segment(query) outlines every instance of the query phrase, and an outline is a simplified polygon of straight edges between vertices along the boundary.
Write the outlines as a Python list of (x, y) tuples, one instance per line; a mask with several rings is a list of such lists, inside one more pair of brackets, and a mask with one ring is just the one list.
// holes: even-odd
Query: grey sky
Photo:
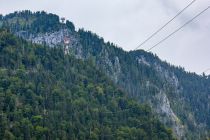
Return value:
[[(106, 41), (110, 41), (127, 50), (132, 50), (137, 47), (140, 43), (165, 23), (188, 4), (193, 0), (85, 0), (12, 0), (0, 0), (0, 13), (4, 14), (20, 10), (24, 10), (28, 9), (34, 11), (43, 10), (63, 16), (67, 18), (73, 22), (77, 28), (84, 28), (92, 31), (103, 37)], [(183, 66), (186, 70), (200, 73), (210, 67), (210, 29), (210, 9), (191, 24), (179, 32), (159, 46), (151, 51), (155, 53), (162, 59), (172, 64)], [(210, 0), (197, 0), (188, 10), (160, 33), (153, 39), (143, 46), (142, 49), (148, 49), (178, 27), (208, 6), (210, 5)]]

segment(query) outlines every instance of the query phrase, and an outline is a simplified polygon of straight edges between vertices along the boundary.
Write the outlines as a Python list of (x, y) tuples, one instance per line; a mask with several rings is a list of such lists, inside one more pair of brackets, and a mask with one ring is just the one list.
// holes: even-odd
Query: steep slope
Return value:
[[(129, 97), (136, 98), (141, 102), (149, 104), (159, 117), (164, 124), (173, 128), (173, 130), (180, 139), (204, 139), (209, 135), (210, 125), (210, 78), (207, 76), (200, 76), (193, 73), (186, 73), (183, 68), (176, 67), (162, 61), (156, 56), (150, 53), (148, 53), (142, 50), (127, 52), (117, 47), (111, 43), (105, 43), (103, 39), (88, 31), (81, 30), (75, 31), (73, 24), (68, 21), (64, 24), (59, 22), (59, 17), (55, 15), (49, 14), (42, 12), (32, 13), (28, 11), (24, 12), (17, 12), (3, 17), (2, 21), (2, 25), (7, 27), (18, 36), (38, 44), (46, 44), (51, 47), (64, 46), (68, 48), (67, 53), (74, 56), (79, 59), (88, 60), (107, 75), (110, 79), (122, 89), (127, 92)], [(65, 38), (69, 39), (69, 43), (65, 44)]]
[(169, 140), (173, 139), (172, 134), (170, 129), (166, 129), (158, 120), (154, 118), (149, 107), (145, 105), (140, 105), (135, 101), (127, 98), (125, 94), (119, 89), (88, 61), (82, 61), (68, 55), (65, 55), (61, 47), (50, 48), (46, 46), (35, 45), (19, 39), (9, 33), (5, 30), (0, 30), (0, 98), (1, 102), (0, 107), (0, 139), (12, 140), (13, 139), (69, 139), (120, 139), (161, 139)]
[[(146, 52), (142, 50), (138, 51), (125, 52), (112, 44), (101, 41), (101, 45), (95, 44), (87, 40), (98, 40), (92, 42), (99, 42), (101, 39), (91, 33), (81, 30), (78, 32), (80, 35), (80, 41), (83, 47), (89, 50), (83, 49), (83, 57), (85, 58), (91, 56), (98, 66), (109, 75), (111, 79), (127, 92), (128, 92), (131, 97), (138, 98), (142, 102), (149, 103), (154, 110), (159, 116), (164, 123), (173, 128), (174, 132), (181, 138), (194, 139), (204, 139), (209, 131), (210, 123), (210, 80), (208, 76), (199, 76), (194, 73), (187, 73), (181, 68), (175, 67), (161, 61), (158, 57)], [(98, 51), (98, 46), (101, 46), (102, 49)]]

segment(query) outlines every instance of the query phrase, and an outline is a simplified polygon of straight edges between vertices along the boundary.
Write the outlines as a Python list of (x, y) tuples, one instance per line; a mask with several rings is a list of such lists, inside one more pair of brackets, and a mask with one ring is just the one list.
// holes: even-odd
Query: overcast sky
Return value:
[[(34, 11), (43, 10), (65, 17), (73, 22), (77, 28), (84, 28), (92, 31), (103, 37), (106, 41), (110, 41), (116, 44), (126, 50), (133, 50), (143, 41), (154, 32), (178, 13), (182, 9), (189, 4), (193, 0), (0, 0), (0, 13), (4, 15), (18, 10), (30, 10)], [(210, 9), (209, 9), (192, 23), (173, 36), (169, 39), (152, 50), (152, 52), (157, 54), (162, 59), (172, 64), (184, 67), (188, 71), (196, 72), (199, 74), (210, 67)], [(210, 0), (198, 0), (171, 24), (141, 48), (146, 50), (151, 47), (163, 38), (190, 19), (198, 13), (210, 5)]]

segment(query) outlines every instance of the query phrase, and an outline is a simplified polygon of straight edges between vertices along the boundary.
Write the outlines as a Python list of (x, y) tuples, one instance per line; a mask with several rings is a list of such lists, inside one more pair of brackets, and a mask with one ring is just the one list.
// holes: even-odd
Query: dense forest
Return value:
[(83, 61), (79, 60), (70, 55), (64, 55), (63, 48), (59, 47), (51, 48), (47, 46), (36, 45), (16, 37), (3, 28), (0, 31), (0, 117), (0, 139), (7, 140), (18, 140), (22, 139), (26, 140), (33, 139), (70, 139), (74, 140), (79, 139), (99, 139), (103, 140), (110, 139), (141, 139), (149, 140), (154, 139), (169, 140), (173, 139), (171, 130), (163, 126), (152, 113), (150, 107), (146, 105), (140, 105), (135, 100), (129, 99), (123, 91), (116, 86), (101, 72), (95, 68), (90, 60)]

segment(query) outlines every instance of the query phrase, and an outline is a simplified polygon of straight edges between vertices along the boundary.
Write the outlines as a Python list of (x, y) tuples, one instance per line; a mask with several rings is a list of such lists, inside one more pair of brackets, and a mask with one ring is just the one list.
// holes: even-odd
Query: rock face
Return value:
[(143, 64), (149, 66), (151, 65), (146, 61), (144, 57), (143, 56), (139, 58), (137, 58), (138, 63), (141, 64)]
[[(170, 102), (168, 98), (166, 93), (165, 93), (164, 89), (160, 89), (160, 88), (154, 85), (150, 85), (150, 84), (149, 80), (147, 83), (147, 87), (149, 88), (152, 86), (156, 88), (158, 92), (152, 97), (146, 100), (149, 100), (149, 104), (151, 105), (153, 110), (158, 114), (161, 121), (165, 124), (171, 127), (178, 138), (181, 139), (184, 137), (186, 129), (182, 123), (171, 107)], [(160, 66), (156, 64), (154, 64), (155, 68), (156, 71), (160, 74), (161, 78), (166, 80), (170, 84), (174, 87), (175, 91), (176, 92), (180, 92), (178, 91), (179, 83), (178, 78), (176, 77), (174, 73), (171, 73), (166, 70), (165, 70)], [(149, 66), (153, 65), (146, 61), (146, 60), (143, 56), (139, 59), (137, 59), (140, 64), (143, 64)]]
[(170, 105), (170, 102), (168, 98), (165, 93), (164, 94), (161, 90), (160, 93), (158, 93), (155, 97), (158, 102), (160, 103), (156, 104), (156, 106), (152, 105), (155, 110), (160, 116), (161, 121), (165, 124), (170, 124), (172, 126), (175, 133), (180, 139), (184, 136), (185, 129), (179, 118), (177, 116), (172, 109)]
[(33, 34), (26, 31), (22, 31), (16, 32), (16, 35), (25, 39), (32, 42), (32, 43), (41, 44), (46, 44), (51, 47), (56, 47), (54, 46), (62, 45), (64, 43), (64, 39), (65, 37), (70, 38), (70, 41), (72, 46), (74, 41), (73, 36), (71, 36), (69, 31), (67, 30), (60, 30), (56, 32), (47, 33), (43, 33)]
[(115, 57), (113, 62), (111, 61), (109, 57), (109, 53), (107, 52), (106, 48), (103, 48), (102, 52), (100, 53), (100, 57), (102, 58), (101, 60), (103, 61), (98, 61), (98, 65), (105, 71), (107, 75), (109, 75), (114, 82), (117, 83), (119, 79), (119, 77), (121, 73), (121, 67), (119, 62), (119, 58), (117, 56)]
[[(58, 46), (67, 47), (65, 51), (67, 51), (66, 54), (71, 53), (73, 53), (78, 59), (82, 59), (82, 47), (77, 38), (76, 39), (76, 34), (67, 29), (61, 29), (61, 30), (54, 32), (44, 33), (40, 33), (36, 34), (30, 33), (26, 31), (20, 31), (15, 33), (16, 35), (25, 39), (32, 42), (33, 43), (39, 44), (43, 44), (47, 45), (51, 47), (56, 47)], [(66, 40), (68, 40), (68, 43), (65, 43)], [(70, 48), (74, 48), (75, 49), (70, 49)], [(72, 51), (74, 52), (69, 52)]]

